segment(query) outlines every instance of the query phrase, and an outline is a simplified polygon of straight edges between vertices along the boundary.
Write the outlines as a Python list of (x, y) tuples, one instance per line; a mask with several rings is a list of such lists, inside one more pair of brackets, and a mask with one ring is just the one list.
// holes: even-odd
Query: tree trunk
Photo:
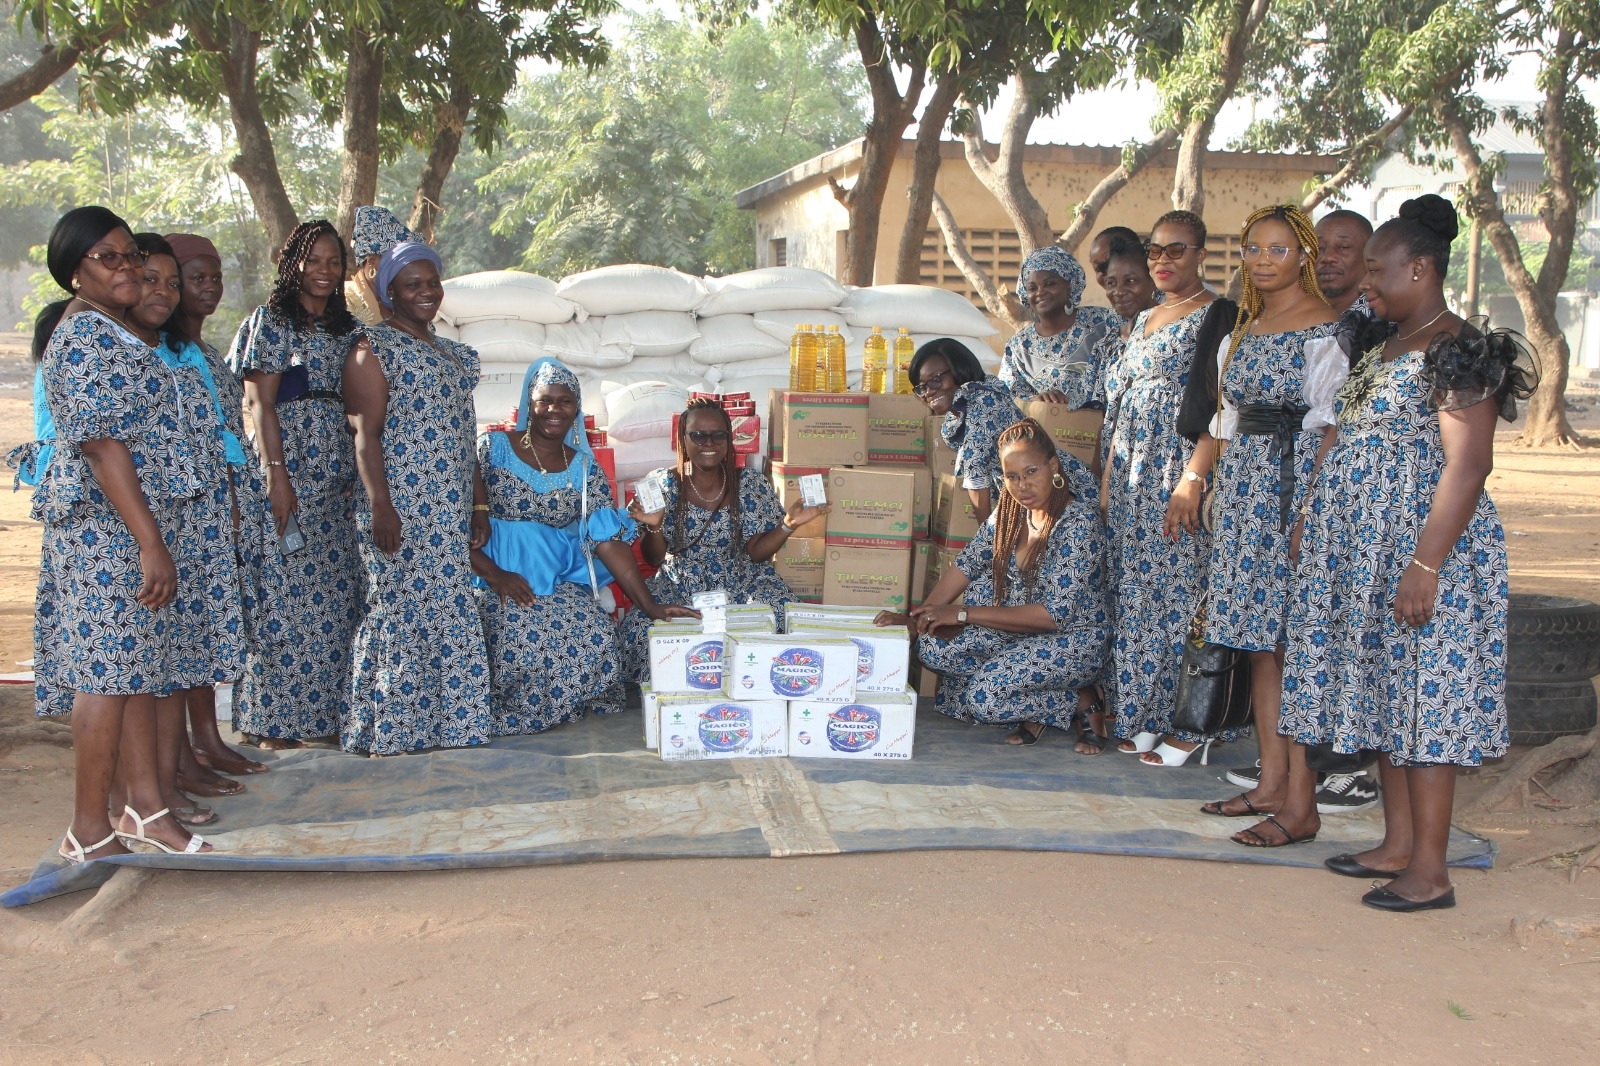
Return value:
[[(1556, 318), (1556, 294), (1565, 279), (1565, 265), (1558, 274), (1544, 270), (1536, 280), (1524, 264), (1518, 240), (1508, 223), (1461, 110), (1452, 98), (1436, 104), (1436, 111), (1465, 173), (1461, 201), (1470, 217), (1477, 220), (1494, 250), (1524, 316), (1527, 338), (1535, 350), (1540, 379), (1535, 393), (1530, 399), (1520, 443), (1528, 446), (1571, 445), (1582, 443), (1567, 421), (1564, 403), (1570, 348)], [(1541, 130), (1548, 146), (1551, 139), (1562, 140), (1559, 114), (1555, 115), (1556, 130)], [(1548, 184), (1553, 187), (1558, 181), (1557, 167), (1547, 158)], [(1569, 256), (1576, 212), (1568, 216), (1566, 245)], [(1552, 255), (1558, 246), (1555, 230), (1550, 231)], [(1556, 90), (1547, 90), (1546, 105)]]
[(931, 212), (939, 225), (952, 261), (978, 293), (989, 313), (1006, 320), (1014, 332), (1022, 327), (1029, 320), (1017, 300), (1007, 298), (994, 281), (973, 258), (968, 250), (953, 214), (941, 196), (935, 191), (930, 198)]
[(1028, 188), (1024, 166), (1024, 153), (1028, 134), (1037, 116), (1032, 76), (1018, 70), (1011, 79), (1014, 96), (1003, 126), (996, 160), (989, 159), (983, 139), (982, 127), (975, 114), (963, 137), (966, 158), (975, 176), (995, 197), (1017, 228), (1023, 258), (1039, 247), (1053, 243), (1054, 237), (1047, 212)]
[(1175, 127), (1165, 127), (1146, 143), (1125, 149), (1121, 164), (1099, 182), (1084, 201), (1075, 207), (1073, 220), (1066, 231), (1061, 234), (1056, 243), (1069, 252), (1074, 254), (1093, 229), (1103, 208), (1152, 158), (1171, 147), (1179, 134)]
[(468, 115), (472, 105), (472, 94), (466, 78), (457, 73), (452, 76), (449, 101), (438, 108), (435, 135), (420, 178), (408, 226), (430, 243), (434, 241), (437, 224), (442, 215), (441, 200), (443, 186), (458, 155)]
[(897, 283), (920, 284), (922, 250), (930, 218), (936, 180), (942, 161), (941, 145), (945, 125), (959, 95), (959, 75), (954, 72), (944, 72), (936, 81), (933, 93), (919, 118), (919, 129), (916, 141), (912, 179), (908, 191), (908, 214), (900, 236), (895, 277)]
[(350, 48), (341, 121), (343, 132), (344, 153), (335, 225), (342, 237), (349, 240), (357, 207), (372, 204), (375, 199), (379, 161), (378, 132), (383, 61), (382, 49), (364, 28), (352, 27), (350, 31)]
[(1205, 196), (1203, 180), (1204, 159), (1220, 108), (1232, 97), (1242, 74), (1250, 42), (1270, 8), (1271, 0), (1234, 0), (1233, 18), (1221, 44), (1222, 66), (1215, 86), (1208, 98), (1191, 112), (1179, 152), (1172, 196), (1174, 208), (1203, 214)]
[(873, 285), (882, 204), (904, 132), (912, 121), (924, 87), (926, 68), (923, 59), (912, 64), (908, 87), (903, 95), (898, 89), (885, 44), (874, 19), (864, 17), (856, 24), (855, 35), (872, 96), (872, 111), (863, 140), (861, 161), (857, 178), (848, 190), (833, 178), (829, 179), (835, 197), (849, 212), (844, 283), (860, 286)]

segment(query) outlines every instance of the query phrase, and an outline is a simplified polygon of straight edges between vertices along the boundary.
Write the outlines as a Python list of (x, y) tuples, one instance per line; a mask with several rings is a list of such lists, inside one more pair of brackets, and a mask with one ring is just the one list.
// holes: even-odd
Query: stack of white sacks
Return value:
[(707, 632), (694, 620), (657, 623), (650, 628), (650, 682), (642, 687), (645, 745), (668, 760), (770, 757), (901, 760), (912, 758), (916, 697), (908, 688), (910, 643), (907, 627), (874, 627), (875, 608), (793, 603), (786, 607), (784, 633), (775, 632), (775, 612), (765, 604), (729, 605), (723, 631)]
[(438, 329), (478, 350), (484, 374), (476, 397), (479, 422), (500, 422), (520, 401), (518, 393), (526, 366), (541, 355), (555, 356), (576, 372), (583, 387), (585, 411), (606, 431), (616, 454), (618, 480), (625, 485), (672, 460), (671, 416), (683, 410), (691, 392), (747, 392), (763, 407), (768, 390), (789, 385), (789, 338), (798, 325), (837, 326), (846, 343), (851, 388), (860, 386), (862, 340), (878, 325), (891, 339), (900, 326), (909, 327), (919, 345), (938, 336), (953, 336), (965, 343), (992, 373), (999, 357), (986, 340), (997, 333), (984, 314), (958, 293), (910, 284), (848, 289), (823, 272), (793, 267), (764, 268), (719, 278), (699, 278), (667, 268), (630, 264), (599, 268), (555, 281), (520, 271), (490, 271), (447, 280)]

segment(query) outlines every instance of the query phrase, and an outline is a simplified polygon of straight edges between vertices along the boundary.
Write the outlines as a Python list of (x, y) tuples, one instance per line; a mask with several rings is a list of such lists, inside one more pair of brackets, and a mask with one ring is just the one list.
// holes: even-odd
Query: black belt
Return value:
[(1269, 454), (1279, 461), (1280, 530), (1287, 530), (1296, 486), (1296, 474), (1294, 462), (1295, 435), (1303, 428), (1303, 420), (1310, 410), (1308, 406), (1251, 404), (1241, 406), (1238, 410), (1237, 434), (1268, 436), (1272, 438)]
[(341, 394), (335, 391), (318, 389), (310, 389), (286, 399), (279, 398), (275, 402), (275, 406), (310, 399), (327, 399), (342, 403), (343, 399)]

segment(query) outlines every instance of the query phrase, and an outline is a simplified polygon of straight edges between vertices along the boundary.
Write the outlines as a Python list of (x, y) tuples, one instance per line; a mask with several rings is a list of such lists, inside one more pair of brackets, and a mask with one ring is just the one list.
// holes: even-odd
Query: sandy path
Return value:
[[(1365, 885), (1314, 871), (1100, 856), (970, 852), (861, 855), (795, 860), (690, 860), (436, 874), (155, 874), (125, 906), (69, 948), (55, 942), (56, 926), (89, 898), (81, 894), (0, 915), (0, 1063), (191, 1062), (1007, 1063), (1012, 1062), (1583, 1062), (1600, 1042), (1600, 940), (1516, 942), (1509, 922), (1523, 914), (1600, 915), (1600, 870), (1572, 885), (1559, 865), (1460, 873), (1458, 910), (1408, 918), (1374, 913), (1356, 902)], [(1501, 450), (1492, 489), (1513, 535), (1514, 587), (1600, 597), (1600, 456)], [(59, 831), (71, 799), (71, 755), (47, 729), (28, 726), (25, 691), (0, 688), (0, 867), (0, 884), (17, 884)], [(0, 669), (27, 655), (37, 535), (17, 497), (0, 492)], [(0, 392), (0, 449), (30, 435), (23, 395)], [(1496, 834), (1514, 860), (1563, 831)]]

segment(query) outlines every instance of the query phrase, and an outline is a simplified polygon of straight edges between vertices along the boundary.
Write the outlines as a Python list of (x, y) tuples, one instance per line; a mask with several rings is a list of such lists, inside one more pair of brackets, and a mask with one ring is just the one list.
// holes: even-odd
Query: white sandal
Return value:
[(1208, 765), (1209, 749), (1215, 738), (1209, 738), (1192, 749), (1185, 750), (1164, 742), (1155, 748), (1148, 754), (1152, 754), (1160, 761), (1152, 762), (1140, 758), (1143, 765), (1173, 768), (1183, 766), (1196, 751), (1201, 752), (1200, 765)]
[(1124, 749), (1119, 742), (1116, 749), (1119, 753), (1138, 755), (1152, 751), (1162, 738), (1161, 734), (1145, 731), (1141, 731), (1125, 741), (1135, 745), (1132, 749)]
[(171, 813), (169, 808), (164, 808), (149, 817), (142, 817), (130, 806), (125, 806), (124, 813), (135, 821), (137, 829), (131, 833), (118, 830), (114, 833), (128, 848), (138, 850), (138, 846), (148, 845), (166, 854), (197, 854), (205, 844), (204, 838), (197, 834), (191, 834), (187, 845), (181, 849), (176, 849), (160, 840), (147, 836), (144, 831), (147, 825)]
[(91, 846), (85, 847), (79, 842), (70, 828), (66, 832), (64, 842), (58, 849), (58, 854), (70, 864), (82, 864), (89, 860), (87, 855), (111, 843), (118, 838), (119, 834), (114, 829), (111, 834)]

